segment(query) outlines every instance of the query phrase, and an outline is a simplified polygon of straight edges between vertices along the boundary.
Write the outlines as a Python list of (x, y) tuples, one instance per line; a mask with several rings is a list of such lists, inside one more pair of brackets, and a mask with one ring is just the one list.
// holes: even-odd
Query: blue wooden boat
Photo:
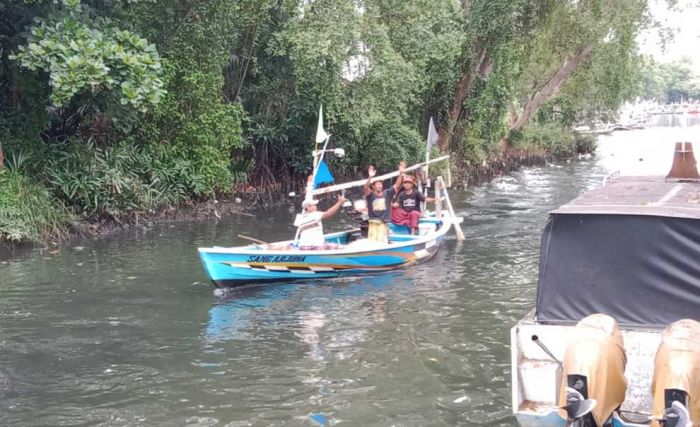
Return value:
[[(216, 286), (223, 287), (266, 282), (310, 280), (378, 273), (401, 268), (431, 258), (437, 251), (448, 229), (454, 227), (458, 240), (464, 239), (459, 223), (463, 220), (455, 214), (442, 178), (438, 177), (436, 181), (436, 214), (419, 219), (418, 235), (411, 235), (406, 227), (390, 225), (389, 241), (384, 243), (364, 238), (359, 228), (324, 235), (326, 244), (320, 249), (300, 249), (297, 244), (299, 235), (293, 240), (236, 247), (210, 247), (198, 249), (201, 260), (210, 279)], [(367, 179), (319, 188), (315, 179), (321, 166), (325, 167), (322, 160), (325, 152), (332, 152), (338, 157), (345, 156), (342, 148), (326, 149), (330, 137), (323, 128), (322, 110), (320, 110), (315, 149), (312, 153), (314, 159), (312, 176), (307, 185), (305, 197), (308, 201), (315, 196), (362, 186), (366, 183)], [(432, 163), (448, 160), (449, 156), (442, 156), (410, 167), (404, 168), (405, 172), (426, 167)], [(372, 178), (374, 182), (398, 176), (399, 171)], [(447, 209), (443, 211), (441, 207), (444, 201)], [(324, 143), (323, 148), (318, 149), (320, 143)]]
[(453, 224), (460, 223), (463, 219), (444, 215), (439, 218), (429, 217), (420, 219), (418, 235), (410, 235), (406, 227), (392, 227), (388, 244), (384, 244), (363, 238), (360, 229), (353, 229), (325, 235), (325, 240), (334, 249), (312, 250), (302, 250), (294, 247), (294, 240), (265, 244), (258, 244), (236, 247), (211, 247), (198, 249), (201, 260), (210, 279), (217, 287), (227, 287), (247, 284), (286, 281), (304, 281), (384, 272), (401, 268), (430, 259), (437, 251), (446, 233)]

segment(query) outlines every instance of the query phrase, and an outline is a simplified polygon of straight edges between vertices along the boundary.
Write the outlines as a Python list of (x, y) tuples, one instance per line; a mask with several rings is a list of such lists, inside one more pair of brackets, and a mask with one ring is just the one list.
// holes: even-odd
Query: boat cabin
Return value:
[(663, 327), (676, 320), (700, 316), (700, 184), (692, 182), (667, 182), (664, 177), (619, 177), (604, 187), (589, 192), (552, 212), (541, 239), (540, 268), (535, 316), (538, 321), (550, 324), (574, 324), (589, 314), (602, 313), (612, 316), (620, 325), (640, 328)]

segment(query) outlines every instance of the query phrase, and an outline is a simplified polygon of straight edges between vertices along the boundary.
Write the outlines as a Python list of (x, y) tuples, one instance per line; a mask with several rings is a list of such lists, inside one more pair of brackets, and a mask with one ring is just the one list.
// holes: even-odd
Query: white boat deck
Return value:
[[(511, 342), (512, 366), (517, 367), (512, 373), (514, 414), (544, 415), (552, 411), (556, 406), (562, 379), (559, 364), (543, 351), (532, 339), (535, 334), (558, 360), (563, 360), (569, 331), (575, 326), (538, 324), (534, 321), (534, 309), (511, 330)], [(621, 409), (626, 417), (639, 422), (645, 421), (651, 414), (652, 403), (651, 386), (654, 367), (654, 357), (660, 341), (660, 330), (634, 330), (621, 328), (627, 360), (625, 375), (627, 382), (626, 397)]]

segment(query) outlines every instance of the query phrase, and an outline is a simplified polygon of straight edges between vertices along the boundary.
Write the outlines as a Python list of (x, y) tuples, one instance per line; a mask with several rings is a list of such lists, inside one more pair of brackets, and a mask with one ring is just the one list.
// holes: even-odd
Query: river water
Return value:
[[(448, 239), (434, 260), (393, 274), (321, 283), (272, 285), (214, 294), (195, 254), (198, 246), (241, 244), (238, 233), (274, 240), (292, 236), (293, 206), (211, 222), (162, 224), (100, 240), (75, 242), (58, 250), (34, 250), (0, 263), (0, 425), (81, 425), (294, 426), (327, 425), (367, 426), (516, 425), (511, 415), (509, 328), (533, 306), (536, 289), (539, 236), (549, 211), (599, 184), (608, 173), (619, 168), (623, 174), (668, 171), (674, 141), (692, 141), (698, 127), (621, 132), (601, 137), (597, 155), (591, 159), (525, 169), (477, 188), (451, 193), (457, 211), (464, 216), (465, 242)], [(327, 230), (342, 226), (342, 220), (325, 225)]]

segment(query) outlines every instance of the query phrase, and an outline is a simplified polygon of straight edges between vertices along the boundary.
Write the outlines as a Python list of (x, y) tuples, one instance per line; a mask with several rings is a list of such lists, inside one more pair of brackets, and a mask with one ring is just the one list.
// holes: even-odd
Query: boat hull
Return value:
[[(398, 269), (431, 258), (437, 251), (450, 225), (438, 220), (428, 220), (423, 223), (435, 225), (435, 230), (423, 236), (393, 236), (391, 244), (379, 246), (375, 244), (369, 249), (367, 245), (349, 244), (340, 249), (324, 250), (270, 250), (255, 246), (249, 246), (238, 248), (200, 248), (199, 252), (201, 260), (210, 279), (216, 287), (228, 287), (259, 283), (266, 283), (296, 281), (304, 281), (379, 273)], [(347, 242), (353, 231), (326, 235), (326, 241), (343, 243)], [(285, 245), (287, 241), (271, 245), (271, 247)]]

